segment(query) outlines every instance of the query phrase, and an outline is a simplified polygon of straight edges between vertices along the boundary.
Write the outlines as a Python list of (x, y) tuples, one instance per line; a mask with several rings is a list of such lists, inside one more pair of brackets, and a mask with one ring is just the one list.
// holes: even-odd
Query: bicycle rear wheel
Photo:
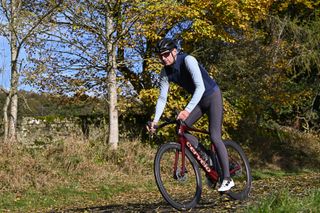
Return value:
[[(163, 197), (170, 205), (179, 210), (186, 210), (195, 207), (200, 199), (202, 190), (201, 175), (198, 164), (190, 152), (186, 149), (185, 167), (185, 171), (186, 171), (184, 175), (180, 175), (181, 167), (181, 145), (175, 142), (171, 142), (162, 145), (159, 149), (155, 157), (154, 166), (154, 173), (157, 185)], [(174, 167), (177, 151), (179, 154), (178, 162), (178, 167), (177, 171), (174, 171)]]
[(236, 143), (233, 141), (225, 141), (225, 145), (228, 153), (229, 158), (229, 162), (230, 172), (231, 177), (235, 183), (235, 185), (230, 191), (226, 192), (231, 198), (239, 200), (243, 200), (247, 198), (249, 195), (251, 189), (252, 181), (251, 171), (250, 167), (249, 162), (244, 152), (240, 146)]

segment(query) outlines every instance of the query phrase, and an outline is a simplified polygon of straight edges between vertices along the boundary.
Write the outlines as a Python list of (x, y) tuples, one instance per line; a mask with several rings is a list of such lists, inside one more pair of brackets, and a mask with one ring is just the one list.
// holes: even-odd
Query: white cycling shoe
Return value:
[(218, 190), (220, 192), (224, 192), (229, 190), (233, 187), (235, 186), (234, 181), (231, 179), (224, 179), (221, 185)]

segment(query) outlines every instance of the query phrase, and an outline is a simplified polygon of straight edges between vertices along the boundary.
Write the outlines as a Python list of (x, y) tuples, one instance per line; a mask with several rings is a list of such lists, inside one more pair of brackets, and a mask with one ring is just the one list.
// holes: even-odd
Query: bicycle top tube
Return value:
[(176, 124), (177, 129), (180, 129), (178, 130), (183, 132), (182, 133), (186, 132), (187, 131), (197, 132), (205, 134), (209, 134), (209, 132), (208, 131), (199, 129), (192, 127), (187, 126), (184, 121), (175, 119), (169, 119), (167, 120), (163, 123), (156, 127), (156, 129), (160, 129), (171, 124)]

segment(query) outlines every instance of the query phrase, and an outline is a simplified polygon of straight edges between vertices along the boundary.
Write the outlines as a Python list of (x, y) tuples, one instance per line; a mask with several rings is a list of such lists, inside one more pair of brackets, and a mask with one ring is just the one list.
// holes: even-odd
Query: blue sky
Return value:
[[(6, 38), (0, 36), (0, 86), (8, 90), (10, 87), (10, 47)], [(142, 68), (141, 58), (139, 57), (133, 56), (129, 54), (132, 53), (130, 49), (128, 49), (126, 53), (128, 57), (133, 57), (133, 66), (136, 72), (140, 72)], [(178, 32), (185, 29), (185, 28), (189, 28), (191, 23), (189, 22), (185, 22), (180, 25), (175, 26), (172, 31), (170, 31), (168, 36), (171, 37), (175, 35)], [(34, 89), (29, 86), (23, 85), (19, 85), (19, 89), (27, 90), (29, 91)], [(22, 50), (20, 55), (20, 59), (24, 57), (25, 57), (25, 51)]]
[(5, 88), (8, 89), (10, 84), (9, 80), (10, 78), (10, 47), (6, 39), (5, 38), (0, 36), (0, 85)]
[[(8, 42), (7, 39), (1, 36), (0, 37), (0, 86), (8, 90), (10, 87), (10, 78), (11, 74), (10, 69), (10, 62), (11, 58), (10, 53), (10, 47)], [(24, 85), (20, 85), (19, 88), (20, 89), (26, 90), (29, 91), (33, 89), (28, 86)], [(22, 48), (21, 54), (23, 58), (25, 55), (25, 53), (23, 49)]]

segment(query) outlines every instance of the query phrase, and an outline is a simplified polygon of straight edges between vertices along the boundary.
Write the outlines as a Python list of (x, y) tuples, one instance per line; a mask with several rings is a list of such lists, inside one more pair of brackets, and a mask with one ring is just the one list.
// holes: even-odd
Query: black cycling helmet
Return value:
[(171, 51), (172, 49), (177, 48), (177, 45), (175, 41), (171, 39), (167, 38), (163, 38), (165, 39), (160, 40), (157, 44), (156, 50), (158, 54), (160, 54)]

